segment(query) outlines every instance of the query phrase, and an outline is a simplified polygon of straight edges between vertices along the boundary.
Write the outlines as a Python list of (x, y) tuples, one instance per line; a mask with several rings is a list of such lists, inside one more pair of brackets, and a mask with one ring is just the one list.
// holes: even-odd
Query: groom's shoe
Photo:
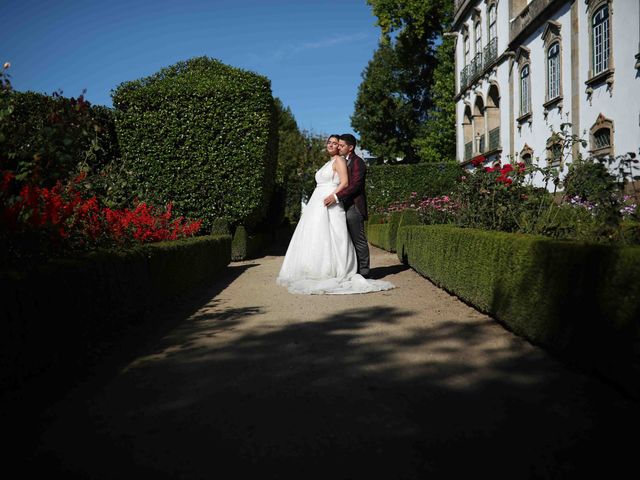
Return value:
[(366, 279), (370, 278), (370, 270), (366, 269), (368, 270), (361, 270), (359, 273), (360, 275)]

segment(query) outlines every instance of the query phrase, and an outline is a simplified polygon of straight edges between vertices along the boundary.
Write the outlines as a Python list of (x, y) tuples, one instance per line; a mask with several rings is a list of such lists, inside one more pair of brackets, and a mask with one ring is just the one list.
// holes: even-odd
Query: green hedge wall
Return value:
[(468, 229), (438, 225), (401, 227), (397, 238), (398, 256), (425, 277), (509, 326), (513, 331), (582, 365), (596, 370), (640, 395), (640, 377), (637, 362), (640, 331), (640, 247), (615, 247), (603, 245), (551, 240), (543, 237)]
[(401, 212), (395, 212), (385, 215), (375, 214), (371, 216), (367, 226), (367, 231), (368, 241), (375, 246), (391, 252), (396, 252), (396, 239), (399, 226), (413, 225), (418, 224), (419, 220), (417, 211), (412, 209), (408, 209)]
[(79, 259), (53, 261), (26, 272), (0, 271), (0, 385), (15, 384), (52, 367), (75, 368), (82, 363), (103, 338), (113, 337), (113, 332), (129, 325), (136, 324), (149, 308), (165, 304), (176, 296), (216, 277), (230, 262), (232, 237), (221, 235), (201, 237), (144, 245), (123, 252), (95, 252)]
[(130, 196), (161, 204), (171, 200), (179, 213), (190, 218), (202, 219), (205, 230), (210, 230), (215, 218), (226, 218), (233, 226), (243, 224), (250, 227), (264, 218), (273, 188), (277, 156), (277, 118), (269, 80), (262, 76), (226, 65), (214, 59), (198, 57), (164, 68), (150, 77), (121, 84), (112, 95), (116, 113), (116, 129), (128, 178), (125, 187)]
[(458, 163), (449, 162), (445, 163), (426, 163), (403, 165), (374, 165), (367, 168), (366, 190), (368, 204), (372, 214), (396, 201), (401, 201), (409, 199), (412, 192), (417, 192), (418, 198), (429, 196), (437, 196), (450, 193), (455, 183), (463, 173), (462, 167)]

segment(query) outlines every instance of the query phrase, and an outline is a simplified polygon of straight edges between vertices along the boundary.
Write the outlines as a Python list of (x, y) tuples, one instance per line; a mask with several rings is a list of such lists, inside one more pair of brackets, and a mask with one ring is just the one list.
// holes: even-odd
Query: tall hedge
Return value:
[(149, 77), (120, 84), (112, 95), (116, 114), (116, 128), (127, 176), (124, 187), (131, 198), (137, 197), (160, 205), (173, 200), (175, 209), (182, 215), (203, 220), (205, 230), (212, 227), (214, 219), (224, 217), (233, 225), (255, 225), (264, 217), (273, 187), (277, 155), (277, 118), (269, 80), (257, 74), (229, 66), (209, 57), (197, 57), (162, 69)]
[(372, 165), (367, 170), (367, 177), (366, 188), (368, 204), (373, 213), (396, 201), (402, 201), (410, 198), (412, 192), (416, 192), (418, 197), (437, 196), (450, 193), (455, 183), (463, 173), (462, 167), (458, 163), (452, 162), (444, 163), (426, 163), (403, 165)]

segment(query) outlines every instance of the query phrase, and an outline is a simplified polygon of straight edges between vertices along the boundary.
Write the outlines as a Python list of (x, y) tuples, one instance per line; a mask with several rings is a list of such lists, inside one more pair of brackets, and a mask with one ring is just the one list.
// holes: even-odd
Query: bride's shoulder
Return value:
[(334, 164), (339, 164), (341, 163), (346, 164), (346, 160), (342, 156), (338, 155), (334, 155), (332, 158), (332, 159), (334, 162)]

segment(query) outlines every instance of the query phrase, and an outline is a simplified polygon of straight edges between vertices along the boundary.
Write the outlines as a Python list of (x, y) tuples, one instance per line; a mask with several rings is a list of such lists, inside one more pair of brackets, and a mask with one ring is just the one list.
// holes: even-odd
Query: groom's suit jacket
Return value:
[(349, 209), (353, 203), (366, 221), (368, 217), (367, 208), (367, 203), (365, 189), (366, 165), (362, 158), (352, 152), (347, 159), (347, 163), (349, 182), (348, 186), (337, 194), (338, 199), (343, 203), (345, 211)]

